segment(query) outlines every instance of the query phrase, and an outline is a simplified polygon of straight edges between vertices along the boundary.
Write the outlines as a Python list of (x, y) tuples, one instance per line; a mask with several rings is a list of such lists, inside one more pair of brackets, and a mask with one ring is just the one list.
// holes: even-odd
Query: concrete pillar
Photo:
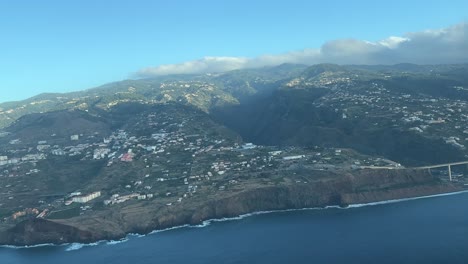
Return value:
[(448, 165), (448, 169), (449, 179), (451, 182), (452, 180), (451, 165)]

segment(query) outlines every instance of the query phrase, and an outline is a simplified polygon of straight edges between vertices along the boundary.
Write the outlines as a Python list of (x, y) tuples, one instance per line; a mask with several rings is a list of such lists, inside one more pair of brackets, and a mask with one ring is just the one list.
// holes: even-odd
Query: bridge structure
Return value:
[(448, 173), (450, 181), (452, 181), (452, 171), (451, 167), (453, 166), (460, 165), (467, 165), (468, 163), (468, 161), (462, 161), (460, 162), (447, 163), (441, 164), (431, 165), (419, 167), (415, 167), (414, 169), (430, 169), (428, 170), (435, 168), (440, 168), (447, 167), (448, 169)]
[(401, 167), (389, 166), (362, 166), (359, 168), (364, 169), (428, 169), (428, 170), (436, 168), (442, 168), (447, 167), (448, 169), (449, 180), (452, 181), (452, 166), (463, 165), (468, 165), (468, 161), (459, 161), (461, 162), (457, 162), (438, 164), (431, 165), (416, 167), (407, 167), (399, 166)]

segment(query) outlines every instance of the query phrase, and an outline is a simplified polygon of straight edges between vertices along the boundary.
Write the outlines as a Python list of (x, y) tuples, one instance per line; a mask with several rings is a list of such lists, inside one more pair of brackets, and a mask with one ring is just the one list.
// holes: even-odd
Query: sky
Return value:
[(408, 62), (424, 64), (439, 63), (468, 63), (468, 0), (436, 1), (394, 0), (390, 1), (360, 0), (351, 1), (339, 0), (316, 1), (304, 0), (272, 1), (232, 0), (134, 0), (130, 1), (116, 0), (82, 0), (78, 1), (48, 0), (0, 0), (0, 102), (20, 100), (45, 92), (66, 92), (87, 89), (111, 82), (131, 78), (149, 77), (177, 73), (201, 73), (245, 68), (269, 66), (284, 63), (297, 63), (312, 64), (324, 62), (343, 64), (389, 64)]

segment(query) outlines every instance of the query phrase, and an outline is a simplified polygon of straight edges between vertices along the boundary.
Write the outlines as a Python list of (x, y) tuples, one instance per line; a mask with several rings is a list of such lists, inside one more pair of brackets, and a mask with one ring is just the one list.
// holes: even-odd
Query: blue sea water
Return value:
[(357, 206), (347, 209), (322, 209), (281, 212), (255, 215), (232, 221), (213, 222), (203, 227), (182, 227), (141, 237), (131, 236), (125, 241), (84, 246), (79, 244), (60, 246), (47, 246), (31, 248), (0, 248), (0, 264), (41, 263), (62, 264), (113, 263), (111, 264), (165, 263), (338, 263), (468, 263), (468, 193), (368, 206)]

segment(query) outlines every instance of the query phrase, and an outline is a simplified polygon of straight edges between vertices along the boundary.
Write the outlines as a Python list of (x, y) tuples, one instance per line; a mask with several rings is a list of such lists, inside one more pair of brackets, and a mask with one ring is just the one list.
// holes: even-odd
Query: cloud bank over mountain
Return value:
[(199, 74), (213, 72), (221, 72), (238, 69), (253, 68), (278, 65), (284, 63), (307, 64), (327, 63), (346, 64), (389, 64), (404, 63), (427, 64), (462, 63), (468, 63), (468, 21), (447, 28), (408, 33), (401, 37), (391, 36), (385, 39), (375, 42), (353, 39), (342, 39), (326, 42), (318, 49), (307, 49), (274, 55), (263, 55), (255, 58), (239, 57), (205, 57), (201, 59), (177, 64), (170, 64), (144, 68), (135, 73), (139, 77), (149, 77), (173, 74)]

